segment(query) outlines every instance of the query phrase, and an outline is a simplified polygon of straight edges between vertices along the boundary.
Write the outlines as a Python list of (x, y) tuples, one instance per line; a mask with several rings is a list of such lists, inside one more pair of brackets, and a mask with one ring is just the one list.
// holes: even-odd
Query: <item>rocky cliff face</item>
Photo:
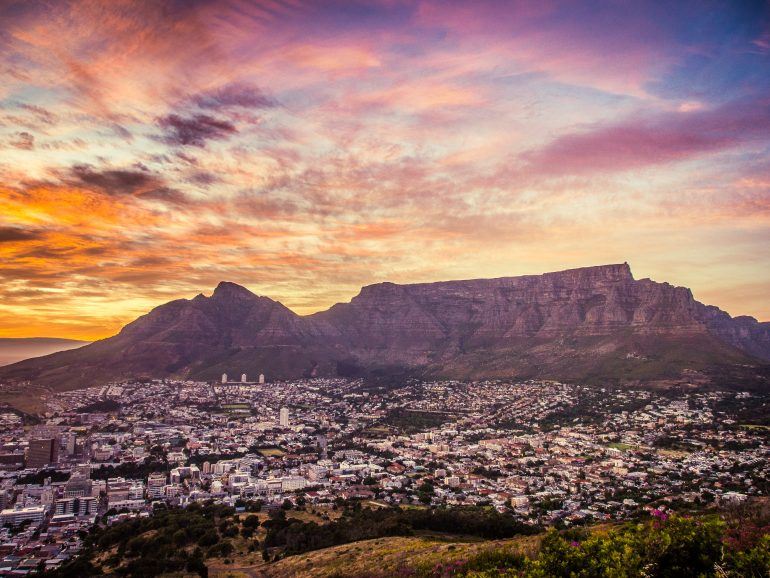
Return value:
[(688, 289), (645, 279), (635, 281), (627, 263), (528, 276), (404, 285), (382, 283), (365, 287), (348, 303), (338, 304), (326, 311), (302, 318), (277, 302), (230, 283), (221, 283), (211, 296), (170, 302), (129, 324), (116, 336), (77, 350), (15, 364), (0, 372), (0, 379), (32, 379), (47, 384), (87, 385), (102, 380), (122, 377), (180, 375), (211, 379), (223, 372), (263, 372), (274, 377), (295, 377), (305, 374), (334, 374), (344, 366), (348, 372), (404, 367), (427, 375), (463, 378), (520, 376), (640, 382), (680, 378), (712, 367), (750, 365), (770, 360), (770, 328), (749, 317), (732, 318), (717, 308), (697, 303)]

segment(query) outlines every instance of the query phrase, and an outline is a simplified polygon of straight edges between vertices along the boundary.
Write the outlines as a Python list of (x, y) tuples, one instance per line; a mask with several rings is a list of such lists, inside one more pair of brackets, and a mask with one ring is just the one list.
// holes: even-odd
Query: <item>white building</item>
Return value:
[(164, 488), (166, 484), (166, 475), (162, 473), (154, 473), (149, 475), (147, 483), (147, 492), (148, 498), (153, 499), (163, 498), (164, 493)]
[(281, 493), (288, 492), (304, 489), (308, 485), (308, 481), (304, 478), (300, 476), (289, 476), (281, 478)]
[(70, 514), (78, 516), (87, 516), (96, 513), (97, 509), (97, 500), (93, 497), (79, 497), (75, 498), (69, 498), (59, 499), (55, 501), (54, 515), (65, 515)]
[(43, 521), (46, 511), (44, 506), (17, 507), (0, 511), (0, 526), (8, 525), (17, 526), (28, 520), (32, 521), (32, 525), (38, 525)]
[(289, 411), (287, 407), (282, 407), (279, 412), (279, 425), (282, 427), (289, 427)]
[(264, 374), (260, 374), (259, 376), (259, 380), (258, 380), (260, 384), (264, 384), (265, 382), (265, 376)]

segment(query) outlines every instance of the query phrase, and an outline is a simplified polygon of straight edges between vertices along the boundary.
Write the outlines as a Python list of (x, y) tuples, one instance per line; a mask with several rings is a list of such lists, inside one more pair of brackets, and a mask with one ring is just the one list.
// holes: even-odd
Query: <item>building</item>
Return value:
[(0, 454), (0, 470), (5, 470), (7, 471), (20, 469), (24, 467), (24, 454), (20, 453), (8, 453), (6, 454)]
[(289, 427), (289, 411), (287, 407), (282, 407), (279, 412), (279, 425), (282, 427)]
[(86, 516), (97, 513), (97, 500), (93, 497), (79, 497), (77, 498), (69, 498), (59, 499), (55, 501), (54, 511), (54, 515), (65, 515), (70, 514), (78, 516)]
[(281, 492), (289, 492), (304, 489), (308, 484), (306, 479), (302, 477), (298, 476), (289, 476), (281, 478)]
[(26, 467), (31, 468), (43, 468), (52, 464), (58, 464), (58, 453), (59, 445), (57, 437), (52, 438), (32, 439), (29, 442)]
[(34, 506), (24, 507), (18, 506), (12, 509), (7, 509), (0, 511), (0, 526), (10, 525), (15, 527), (26, 521), (31, 521), (32, 525), (38, 525), (43, 521), (45, 514), (45, 506)]
[(149, 475), (147, 483), (147, 494), (149, 499), (158, 499), (163, 497), (164, 493), (164, 488), (166, 484), (166, 475), (163, 473), (153, 473)]
[(228, 375), (225, 373), (222, 374), (221, 383), (226, 384), (228, 380)]
[(91, 480), (79, 472), (74, 472), (66, 484), (64, 494), (65, 498), (76, 498), (80, 497), (91, 496)]
[(247, 381), (247, 374), (245, 373), (244, 372), (241, 376), (241, 381), (242, 383), (246, 383)]
[(170, 482), (173, 484), (180, 484), (184, 479), (189, 479), (194, 482), (199, 482), (201, 473), (199, 468), (195, 465), (178, 467), (171, 470), (170, 477)]
[(264, 384), (265, 382), (265, 378), (264, 374), (260, 374), (259, 377), (259, 384)]

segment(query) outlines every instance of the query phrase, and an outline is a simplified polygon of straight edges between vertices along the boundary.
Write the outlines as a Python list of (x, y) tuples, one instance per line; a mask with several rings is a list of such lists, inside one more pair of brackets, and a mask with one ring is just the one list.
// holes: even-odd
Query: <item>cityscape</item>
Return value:
[(768, 429), (744, 425), (747, 413), (766, 413), (770, 404), (768, 394), (717, 391), (677, 393), (584, 387), (549, 381), (404, 381), (379, 385), (351, 379), (307, 379), (275, 383), (261, 375), (251, 382), (245, 373), (237, 381), (192, 382), (166, 379), (112, 384), (50, 395), (45, 401), (47, 409), (39, 423), (25, 427), (25, 420), (15, 412), (2, 412), (2, 502), (0, 542), (1, 573), (55, 569), (82, 550), (82, 533), (98, 522), (108, 525), (151, 514), (159, 507), (186, 507), (195, 502), (223, 504), (238, 511), (267, 511), (284, 506), (330, 513), (342, 502), (358, 499), (371, 507), (412, 507), (489, 506), (526, 524), (566, 526), (633, 519), (655, 510), (697, 505), (733, 506), (766, 498), (770, 490)]

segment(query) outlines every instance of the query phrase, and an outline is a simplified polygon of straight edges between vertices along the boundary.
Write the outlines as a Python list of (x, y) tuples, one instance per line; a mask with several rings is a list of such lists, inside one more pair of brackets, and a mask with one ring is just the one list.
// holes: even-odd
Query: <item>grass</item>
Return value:
[(607, 447), (616, 449), (622, 451), (627, 451), (635, 449), (635, 447), (631, 445), (623, 443), (618, 442), (609, 443)]
[(541, 536), (529, 536), (497, 541), (478, 541), (468, 542), (444, 536), (419, 536), (381, 538), (352, 543), (289, 557), (274, 563), (254, 562), (237, 559), (230, 565), (211, 564), (209, 576), (224, 578), (231, 575), (235, 577), (296, 578), (302, 577), (317, 578), (330, 578), (334, 576), (354, 576), (358, 574), (396, 575), (399, 569), (407, 564), (411, 567), (430, 568), (440, 562), (444, 563), (466, 558), (471, 555), (504, 547), (514, 548), (526, 554), (537, 552)]
[(49, 392), (47, 389), (38, 386), (30, 385), (24, 386), (6, 386), (0, 393), (0, 403), (6, 404), (15, 409), (25, 413), (33, 415), (42, 414), (46, 411), (46, 407), (43, 395)]
[(285, 452), (278, 448), (261, 448), (257, 450), (263, 457), (279, 457), (285, 455)]
[(743, 428), (751, 430), (770, 430), (770, 426), (766, 425), (756, 424), (741, 424), (740, 427)]

